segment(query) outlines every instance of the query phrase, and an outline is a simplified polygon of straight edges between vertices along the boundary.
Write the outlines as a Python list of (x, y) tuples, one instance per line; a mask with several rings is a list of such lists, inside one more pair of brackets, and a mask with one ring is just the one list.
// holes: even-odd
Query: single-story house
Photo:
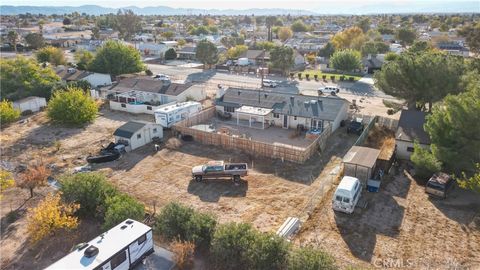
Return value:
[(341, 121), (347, 119), (347, 112), (349, 103), (345, 99), (334, 96), (315, 96), (295, 95), (291, 94), (251, 89), (229, 88), (215, 101), (216, 111), (227, 112), (232, 113), (238, 124), (246, 122), (248, 126), (264, 128), (272, 125), (287, 129), (290, 128), (296, 129), (297, 127), (302, 126), (307, 129), (323, 129), (326, 123), (332, 125), (332, 131), (335, 131), (340, 125)]
[(396, 137), (396, 152), (397, 158), (402, 159), (409, 159), (414, 150), (414, 142), (417, 141), (421, 147), (428, 147), (430, 144), (430, 138), (428, 134), (424, 131), (424, 126), (426, 119), (426, 113), (421, 111), (411, 110), (402, 110), (399, 121), (395, 137)]
[(27, 97), (13, 102), (13, 107), (16, 109), (20, 110), (22, 113), (26, 111), (37, 112), (41, 110), (48, 105), (47, 104), (45, 97), (30, 96), (32, 97)]
[(176, 51), (177, 53), (177, 58), (180, 60), (195, 60), (196, 58), (196, 51), (197, 47), (195, 46), (187, 46), (182, 48), (181, 48)]
[(137, 45), (139, 50), (142, 55), (147, 56), (153, 56), (163, 58), (165, 53), (170, 47), (164, 44), (160, 43), (161, 44), (151, 43), (141, 43)]
[(353, 146), (347, 153), (343, 158), (344, 172), (344, 176), (350, 176), (358, 178), (364, 187), (366, 187), (367, 181), (374, 177), (375, 169), (377, 160), (381, 150), (367, 147)]
[(262, 64), (263, 61), (268, 62), (270, 59), (270, 54), (268, 51), (258, 50), (247, 50), (240, 55), (239, 58), (246, 58), (248, 59), (250, 64), (253, 65), (258, 65)]
[(110, 100), (110, 109), (124, 111), (132, 113), (141, 113), (154, 114), (154, 111), (161, 105), (176, 102), (183, 102), (189, 100), (199, 101), (206, 98), (206, 93), (204, 88), (200, 85), (189, 83), (174, 83), (167, 81), (158, 80), (147, 76), (136, 76), (123, 79), (111, 87), (101, 89), (101, 96)]
[(364, 73), (369, 74), (373, 74), (375, 70), (380, 70), (384, 62), (384, 55), (370, 55), (370, 54), (367, 56), (362, 58), (362, 64), (364, 68)]
[(133, 150), (151, 142), (154, 137), (163, 138), (163, 129), (161, 125), (154, 123), (147, 122), (129, 121), (115, 130), (114, 135), (115, 139), (115, 143), (121, 143), (126, 145), (125, 149), (127, 152)]
[(441, 42), (443, 43), (439, 43), (436, 45), (438, 49), (445, 51), (449, 54), (454, 55), (459, 55), (464, 57), (468, 57), (470, 52), (469, 49), (464, 46), (463, 45), (456, 42)]
[(70, 68), (63, 66), (59, 66), (56, 70), (56, 74), (60, 77), (62, 81), (66, 83), (70, 82), (83, 80), (88, 81), (91, 85), (93, 87), (107, 86), (112, 84), (112, 80), (110, 75), (108, 74), (99, 73), (82, 70), (79, 70), (75, 68)]

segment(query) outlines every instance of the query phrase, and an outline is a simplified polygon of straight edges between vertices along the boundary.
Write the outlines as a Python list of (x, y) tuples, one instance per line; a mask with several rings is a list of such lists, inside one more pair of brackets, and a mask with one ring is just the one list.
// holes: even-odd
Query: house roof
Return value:
[(357, 146), (353, 146), (344, 157), (343, 160), (344, 163), (360, 165), (361, 166), (369, 168), (373, 168), (380, 153), (380, 150), (372, 148), (366, 147)]
[(113, 135), (129, 139), (133, 136), (134, 133), (143, 128), (146, 124), (144, 123), (132, 121), (130, 121), (116, 129)]
[(269, 51), (265, 52), (262, 50), (248, 50), (244, 52), (238, 57), (240, 58), (257, 59), (268, 58), (270, 57), (270, 53), (268, 52)]
[(430, 139), (429, 135), (425, 132), (424, 128), (426, 113), (424, 112), (413, 110), (402, 110), (399, 121), (397, 130), (395, 135), (397, 140), (412, 142), (417, 139), (421, 144), (430, 144)]
[(92, 74), (94, 74), (94, 72), (84, 71), (85, 70), (80, 70), (73, 68), (69, 68), (63, 67), (56, 70), (56, 73), (62, 80), (67, 81), (76, 81), (81, 80)]
[(44, 97), (30, 96), (28, 97), (27, 97), (17, 100), (12, 103), (16, 104), (19, 104), (35, 100), (47, 100)]
[(230, 88), (226, 90), (225, 94), (216, 101), (216, 105), (230, 106), (238, 108), (245, 106), (259, 107), (263, 108), (272, 109), (274, 113), (276, 113), (309, 118), (314, 118), (331, 121), (335, 120), (342, 108), (348, 101), (338, 97), (324, 97), (312, 96), (296, 95), (260, 90), (260, 98), (259, 95), (259, 90), (251, 89)]
[(177, 53), (196, 53), (197, 47), (195, 46), (188, 46), (177, 50)]
[(380, 68), (383, 64), (384, 60), (383, 62), (382, 59), (381, 59), (375, 56), (373, 56), (369, 59), (368, 57), (364, 57), (362, 60), (362, 64), (367, 67), (376, 68)]
[(122, 93), (123, 92), (133, 91), (131, 90), (144, 92), (157, 93), (167, 95), (176, 96), (180, 94), (189, 88), (192, 87), (192, 83), (179, 84), (181, 83), (172, 83), (168, 81), (157, 80), (147, 76), (137, 76), (133, 77), (130, 77), (120, 80), (119, 83), (111, 87), (110, 90)]

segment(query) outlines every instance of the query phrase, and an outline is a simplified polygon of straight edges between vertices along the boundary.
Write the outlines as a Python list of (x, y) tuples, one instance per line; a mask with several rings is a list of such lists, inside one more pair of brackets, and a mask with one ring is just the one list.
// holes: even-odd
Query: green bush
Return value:
[(335, 264), (335, 260), (328, 254), (320, 250), (315, 249), (308, 247), (302, 248), (297, 248), (291, 251), (288, 257), (288, 270), (314, 270), (321, 269), (328, 270), (339, 269)]
[(165, 60), (173, 60), (177, 58), (177, 54), (174, 48), (172, 48), (168, 49), (165, 53)]
[(142, 221), (145, 215), (144, 209), (143, 205), (133, 198), (126, 194), (119, 194), (112, 197), (108, 197), (106, 200), (106, 209), (103, 227), (105, 231), (106, 230), (110, 229), (128, 218), (133, 219), (138, 221)]
[(257, 231), (248, 224), (240, 223), (231, 223), (220, 226), (215, 233), (212, 243), (211, 252), (216, 269), (284, 269), (287, 263), (289, 245), (284, 239), (272, 234), (265, 234)]
[(410, 158), (414, 165), (415, 169), (415, 175), (421, 178), (425, 179), (431, 177), (433, 173), (437, 172), (441, 170), (441, 164), (429, 150), (428, 148), (422, 148), (419, 144), (415, 142), (414, 147), (414, 151)]
[(147, 76), (152, 76), (153, 74), (153, 73), (150, 69), (146, 69), (145, 72)]
[(13, 107), (13, 103), (9, 101), (4, 100), (0, 102), (0, 123), (2, 124), (6, 124), (12, 122), (16, 120), (20, 117), (20, 110), (16, 109)]
[(69, 88), (65, 91), (56, 91), (53, 96), (53, 97), (49, 102), (47, 108), (47, 115), (52, 121), (63, 124), (72, 125), (78, 125), (93, 121), (95, 118), (98, 111), (97, 105), (90, 95), (79, 88)]
[(209, 247), (216, 225), (216, 221), (214, 217), (208, 214), (198, 213), (191, 208), (178, 203), (173, 202), (165, 206), (157, 217), (155, 224), (155, 230), (166, 238), (170, 240), (176, 239), (184, 241), (194, 242), (197, 247)]
[(79, 173), (72, 175), (66, 175), (60, 178), (62, 196), (63, 200), (70, 203), (74, 202), (80, 204), (80, 208), (77, 212), (78, 215), (84, 217), (92, 217), (103, 218), (105, 211), (107, 207), (106, 202), (108, 197), (116, 196), (118, 192), (114, 186), (108, 182), (103, 174), (97, 173)]

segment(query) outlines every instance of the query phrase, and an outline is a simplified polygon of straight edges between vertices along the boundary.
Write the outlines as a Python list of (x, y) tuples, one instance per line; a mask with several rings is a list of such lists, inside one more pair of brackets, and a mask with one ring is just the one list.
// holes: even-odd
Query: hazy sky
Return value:
[(101, 5), (99, 6), (118, 8), (116, 7), (135, 6), (141, 7), (150, 6), (165, 6), (185, 8), (212, 9), (238, 9), (261, 8), (279, 8), (292, 9), (315, 10), (324, 7), (330, 8), (335, 7), (341, 10), (342, 6), (346, 5), (350, 8), (357, 6), (373, 5), (395, 7), (393, 6), (405, 7), (428, 3), (433, 3), (452, 2), (452, 0), (259, 0), (255, 1), (251, 0), (246, 0), (242, 1), (238, 0), (159, 0), (143, 0), (139, 1), (125, 0), (74, 0), (62, 1), (40, 0), (12, 0), (10, 1), (3, 1), (2, 5), (12, 5), (57, 6)]

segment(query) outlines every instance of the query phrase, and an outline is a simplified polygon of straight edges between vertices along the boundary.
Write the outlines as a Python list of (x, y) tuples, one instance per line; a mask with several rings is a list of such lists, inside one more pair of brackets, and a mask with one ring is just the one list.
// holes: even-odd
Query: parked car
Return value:
[(330, 93), (334, 92), (336, 93), (334, 94), (339, 93), (340, 90), (341, 89), (335, 86), (324, 86), (326, 87), (322, 87), (317, 91), (324, 93)]
[(222, 111), (217, 111), (217, 115), (220, 119), (224, 120), (228, 120), (232, 118), (232, 114), (230, 112)]
[(335, 192), (332, 201), (332, 206), (333, 210), (342, 212), (350, 214), (354, 212), (355, 207), (357, 204), (361, 195), (362, 187), (361, 182), (357, 178), (349, 176), (344, 176), (342, 179)]
[(151, 76), (155, 79), (163, 81), (169, 81), (170, 79), (171, 78), (167, 75), (163, 74), (157, 74), (153, 76)]
[(266, 87), (274, 88), (278, 85), (277, 84), (275, 81), (271, 80), (263, 80), (263, 85), (261, 86)]
[(425, 188), (425, 192), (430, 195), (444, 199), (447, 197), (447, 192), (448, 194), (449, 190), (453, 188), (455, 180), (449, 175), (445, 173), (441, 172), (433, 175), (428, 181)]
[(192, 170), (192, 176), (195, 180), (199, 182), (206, 178), (216, 178), (214, 179), (229, 177), (227, 178), (232, 178), (234, 182), (239, 182), (242, 176), (246, 176), (248, 174), (248, 170), (247, 163), (224, 163), (224, 161), (210, 161), (205, 164), (193, 167)]
[(353, 133), (359, 135), (363, 132), (364, 128), (364, 126), (362, 122), (360, 121), (351, 121), (348, 126), (347, 129), (347, 133)]

